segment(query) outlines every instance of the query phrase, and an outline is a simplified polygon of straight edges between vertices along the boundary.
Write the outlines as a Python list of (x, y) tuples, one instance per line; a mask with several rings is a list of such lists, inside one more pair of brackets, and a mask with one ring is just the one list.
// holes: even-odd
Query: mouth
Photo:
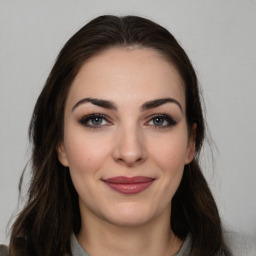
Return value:
[(103, 179), (103, 182), (115, 191), (124, 194), (137, 194), (145, 190), (152, 185), (152, 184), (155, 180), (154, 178), (143, 176), (125, 177), (127, 176), (116, 176), (118, 177), (114, 177), (107, 179)]

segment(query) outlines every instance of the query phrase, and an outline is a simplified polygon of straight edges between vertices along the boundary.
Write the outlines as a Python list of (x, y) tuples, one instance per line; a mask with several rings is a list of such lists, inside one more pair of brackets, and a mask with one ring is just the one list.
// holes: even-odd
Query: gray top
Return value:
[(0, 245), (0, 256), (8, 256), (8, 247), (4, 245)]
[[(74, 234), (72, 234), (71, 237), (71, 248), (72, 256), (89, 256), (89, 255), (81, 246), (77, 240)], [(181, 248), (177, 254), (174, 256), (188, 256), (191, 246), (191, 237), (188, 235)], [(8, 247), (4, 246), (5, 245), (0, 245), (0, 256), (8, 256)]]
[[(72, 234), (71, 239), (71, 247), (72, 255), (75, 256), (89, 256), (89, 255), (81, 246), (77, 240), (74, 234)], [(174, 256), (188, 256), (191, 248), (191, 237), (192, 236), (188, 235), (185, 240), (181, 248), (177, 254)]]
[[(224, 232), (226, 242), (231, 249), (233, 256), (255, 256), (256, 254), (256, 239), (249, 236), (240, 235), (232, 232), (226, 232), (225, 234)], [(76, 238), (72, 233), (71, 240), (71, 248), (73, 256), (90, 256), (85, 251), (80, 245), (77, 240)], [(180, 250), (175, 256), (189, 256), (189, 252), (191, 248), (191, 236), (189, 235), (184, 242)], [(8, 256), (8, 247), (4, 245), (0, 245), (0, 256)]]

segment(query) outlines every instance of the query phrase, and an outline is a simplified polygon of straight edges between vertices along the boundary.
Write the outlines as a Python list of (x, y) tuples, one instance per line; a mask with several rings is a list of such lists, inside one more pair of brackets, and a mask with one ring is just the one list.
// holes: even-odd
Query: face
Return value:
[(163, 58), (159, 53), (152, 49), (138, 48), (115, 48), (106, 51), (92, 58), (83, 65), (73, 83), (67, 98), (64, 117), (64, 138), (58, 149), (58, 155), (61, 163), (69, 168), (72, 180), (78, 193), (81, 215), (105, 221), (119, 226), (136, 225), (147, 223), (162, 215), (170, 215), (171, 201), (180, 183), (183, 173), (184, 166), (190, 162), (194, 155), (194, 140), (188, 136), (185, 108), (185, 93), (183, 81), (175, 67)]

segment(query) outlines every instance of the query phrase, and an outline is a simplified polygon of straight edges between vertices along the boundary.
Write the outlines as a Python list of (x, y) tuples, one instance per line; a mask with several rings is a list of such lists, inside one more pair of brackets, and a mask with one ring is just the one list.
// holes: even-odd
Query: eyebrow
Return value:
[(88, 102), (100, 107), (113, 110), (117, 110), (117, 107), (113, 102), (106, 100), (94, 98), (84, 98), (80, 100), (73, 106), (72, 111), (77, 107), (82, 104)]
[[(72, 111), (76, 108), (82, 104), (87, 103), (91, 103), (97, 106), (104, 108), (113, 110), (117, 110), (118, 109), (117, 107), (112, 101), (94, 98), (84, 98), (80, 100), (73, 106)], [(154, 108), (158, 107), (167, 103), (175, 103), (180, 109), (183, 114), (183, 110), (181, 104), (176, 100), (172, 98), (161, 98), (163, 99), (158, 99), (149, 101), (144, 103), (140, 108), (143, 111)]]
[(183, 110), (181, 104), (176, 100), (172, 98), (161, 98), (163, 99), (158, 99), (150, 101), (144, 103), (141, 107), (142, 110), (146, 110), (158, 107), (164, 104), (169, 103), (175, 103), (180, 109), (183, 114)]

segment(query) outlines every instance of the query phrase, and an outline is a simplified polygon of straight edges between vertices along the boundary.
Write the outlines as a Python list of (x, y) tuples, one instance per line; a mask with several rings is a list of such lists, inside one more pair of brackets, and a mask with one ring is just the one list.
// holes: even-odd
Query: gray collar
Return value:
[[(75, 235), (73, 233), (71, 236), (71, 251), (73, 256), (89, 256), (89, 255), (82, 247), (77, 240)], [(188, 234), (181, 248), (177, 254), (174, 256), (188, 256), (191, 248), (191, 238), (190, 234)]]

